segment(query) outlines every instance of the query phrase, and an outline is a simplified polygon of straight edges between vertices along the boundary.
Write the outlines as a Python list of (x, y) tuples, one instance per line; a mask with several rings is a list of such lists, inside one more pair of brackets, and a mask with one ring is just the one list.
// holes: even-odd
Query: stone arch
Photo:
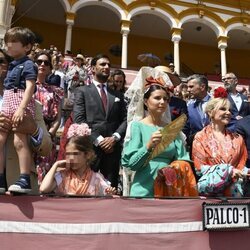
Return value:
[(233, 18), (229, 20), (228, 20), (226, 24), (227, 24), (225, 31), (225, 35), (229, 35), (227, 34), (232, 30), (239, 29), (245, 31), (250, 32), (250, 27), (249, 22), (247, 23), (243, 23), (241, 19), (237, 18)]
[(151, 7), (147, 5), (143, 6), (135, 6), (135, 7), (130, 9), (127, 16), (127, 19), (130, 20), (135, 16), (141, 14), (151, 14), (155, 15), (159, 17), (165, 21), (169, 24), (171, 28), (174, 27), (176, 27), (177, 24), (176, 19), (177, 13), (171, 7), (165, 8), (159, 8), (157, 7), (153, 8), (153, 12), (152, 9), (152, 7)]
[(106, 7), (115, 13), (121, 20), (126, 19), (126, 15), (124, 10), (118, 5), (112, 1), (106, 0), (99, 1), (93, 0), (87, 0), (83, 1), (78, 1), (75, 3), (73, 5), (70, 11), (74, 13), (76, 13), (80, 8), (91, 5)]
[(224, 27), (225, 26), (223, 21), (220, 17), (213, 13), (211, 13), (206, 10), (206, 11), (203, 16), (199, 16), (199, 8), (191, 8), (193, 9), (186, 10), (180, 13), (179, 16), (179, 21), (178, 28), (181, 28), (183, 24), (192, 21), (197, 21), (201, 23), (205, 24), (211, 28), (215, 33), (217, 37), (226, 35), (224, 34)]
[(71, 7), (68, 1), (69, 0), (59, 0), (59, 1), (63, 7), (65, 11), (65, 12), (69, 12)]

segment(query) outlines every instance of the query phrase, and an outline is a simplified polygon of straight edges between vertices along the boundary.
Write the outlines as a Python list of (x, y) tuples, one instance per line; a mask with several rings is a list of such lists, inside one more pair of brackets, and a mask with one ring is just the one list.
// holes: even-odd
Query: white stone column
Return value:
[(67, 12), (66, 15), (66, 20), (67, 28), (66, 32), (65, 47), (65, 54), (67, 50), (71, 51), (72, 34), (72, 26), (74, 25), (75, 13)]
[(67, 50), (71, 51), (71, 47), (72, 33), (72, 26), (73, 24), (68, 22), (68, 19), (67, 22), (67, 29), (66, 33), (65, 48), (65, 54)]
[(0, 26), (5, 26), (5, 18), (6, 12), (7, 0), (0, 0)]
[(121, 30), (122, 36), (122, 51), (121, 64), (121, 68), (127, 68), (127, 44), (128, 34), (129, 32), (123, 30), (122, 32)]
[(0, 0), (0, 47), (3, 48), (4, 48), (3, 38), (8, 28), (10, 28), (10, 27), (14, 13), (15, 13), (15, 7), (16, 1), (12, 0), (13, 1), (5, 0)]
[(6, 8), (6, 13), (8, 10), (8, 14), (6, 14), (5, 18), (5, 22), (6, 30), (10, 28), (12, 23), (12, 19), (14, 15), (16, 10), (15, 7), (16, 6), (11, 5)]
[(178, 75), (180, 75), (180, 60), (179, 47), (179, 43), (181, 39), (181, 33), (182, 29), (176, 28), (172, 28), (172, 39), (171, 39), (174, 44), (174, 60), (175, 70)]
[(121, 28), (122, 40), (122, 49), (121, 64), (121, 68), (127, 68), (127, 62), (128, 46), (128, 35), (130, 31), (129, 25), (130, 27), (130, 21), (126, 20), (122, 20)]
[(227, 72), (227, 68), (226, 55), (227, 41), (228, 37), (222, 36), (218, 38), (218, 48), (220, 49), (221, 63), (221, 76), (224, 76)]
[(174, 37), (176, 38), (172, 38), (172, 40), (174, 43), (174, 60), (175, 70), (178, 75), (180, 75), (180, 63), (179, 48), (179, 40), (180, 42), (181, 38)]
[(221, 75), (223, 76), (227, 73), (226, 58), (226, 47), (220, 46), (221, 56)]

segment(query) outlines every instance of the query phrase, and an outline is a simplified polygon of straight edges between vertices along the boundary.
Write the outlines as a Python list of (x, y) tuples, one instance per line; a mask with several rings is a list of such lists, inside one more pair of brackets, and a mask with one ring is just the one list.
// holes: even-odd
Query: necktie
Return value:
[(197, 107), (200, 114), (202, 118), (204, 117), (204, 113), (202, 105), (203, 105), (203, 101), (201, 99), (198, 103), (198, 106)]
[(202, 106), (204, 102), (203, 100), (197, 100), (196, 103), (197, 109), (199, 114), (201, 118), (201, 122), (202, 122), (204, 128), (206, 121), (206, 113), (204, 111)]
[(101, 93), (101, 97), (104, 109), (105, 109), (106, 112), (107, 108), (107, 96), (105, 90), (105, 85), (100, 84), (99, 86), (101, 90), (100, 93)]

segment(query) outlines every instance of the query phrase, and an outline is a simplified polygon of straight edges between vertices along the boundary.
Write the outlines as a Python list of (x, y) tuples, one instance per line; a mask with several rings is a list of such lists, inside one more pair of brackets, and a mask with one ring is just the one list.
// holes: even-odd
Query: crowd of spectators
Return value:
[[(0, 69), (1, 89), (5, 78), (3, 107), (0, 117), (0, 137), (3, 145), (1, 154), (16, 158), (9, 150), (4, 150), (4, 144), (8, 134), (12, 134), (19, 139), (32, 157), (32, 163), (25, 158), (19, 142), (15, 139), (15, 147), (18, 154), (19, 163), (12, 167), (7, 161), (1, 160), (5, 164), (0, 169), (0, 193), (20, 193), (37, 192), (76, 195), (129, 195), (138, 197), (171, 196), (235, 196), (240, 197), (249, 194), (250, 153), (249, 130), (250, 105), (247, 90), (237, 91), (238, 80), (235, 74), (231, 72), (222, 77), (222, 86), (211, 91), (206, 76), (198, 74), (190, 75), (184, 83), (174, 70), (174, 66), (142, 67), (127, 90), (126, 75), (122, 69), (112, 69), (109, 57), (102, 54), (92, 57), (80, 54), (74, 55), (69, 51), (64, 55), (53, 45), (44, 50), (30, 40), (23, 42), (24, 33), (23, 28), (19, 30), (12, 30), (14, 36), (6, 40), (6, 50), (0, 51)], [(11, 86), (26, 93), (32, 85), (28, 82), (34, 78), (32, 97), (39, 108), (22, 113), (6, 114), (7, 89)], [(38, 71), (26, 73), (26, 68), (18, 73), (15, 68), (27, 61)], [(19, 78), (20, 86), (10, 85), (15, 70), (15, 78)], [(22, 53), (10, 54), (14, 43)], [(22, 106), (25, 111), (28, 102), (21, 102), (15, 107)], [(12, 99), (17, 98), (14, 90)], [(16, 179), (14, 190), (12, 183)], [(222, 184), (221, 176), (225, 177)], [(35, 118), (40, 114), (40, 120)]]

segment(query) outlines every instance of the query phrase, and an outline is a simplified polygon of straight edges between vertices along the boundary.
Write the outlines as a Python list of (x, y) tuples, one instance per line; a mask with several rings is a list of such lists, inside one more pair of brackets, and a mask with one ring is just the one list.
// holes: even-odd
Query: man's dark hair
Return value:
[(109, 60), (110, 61), (109, 57), (107, 55), (103, 54), (99, 54), (95, 56), (91, 61), (91, 67), (94, 66), (96, 66), (97, 61), (102, 58), (105, 58)]

